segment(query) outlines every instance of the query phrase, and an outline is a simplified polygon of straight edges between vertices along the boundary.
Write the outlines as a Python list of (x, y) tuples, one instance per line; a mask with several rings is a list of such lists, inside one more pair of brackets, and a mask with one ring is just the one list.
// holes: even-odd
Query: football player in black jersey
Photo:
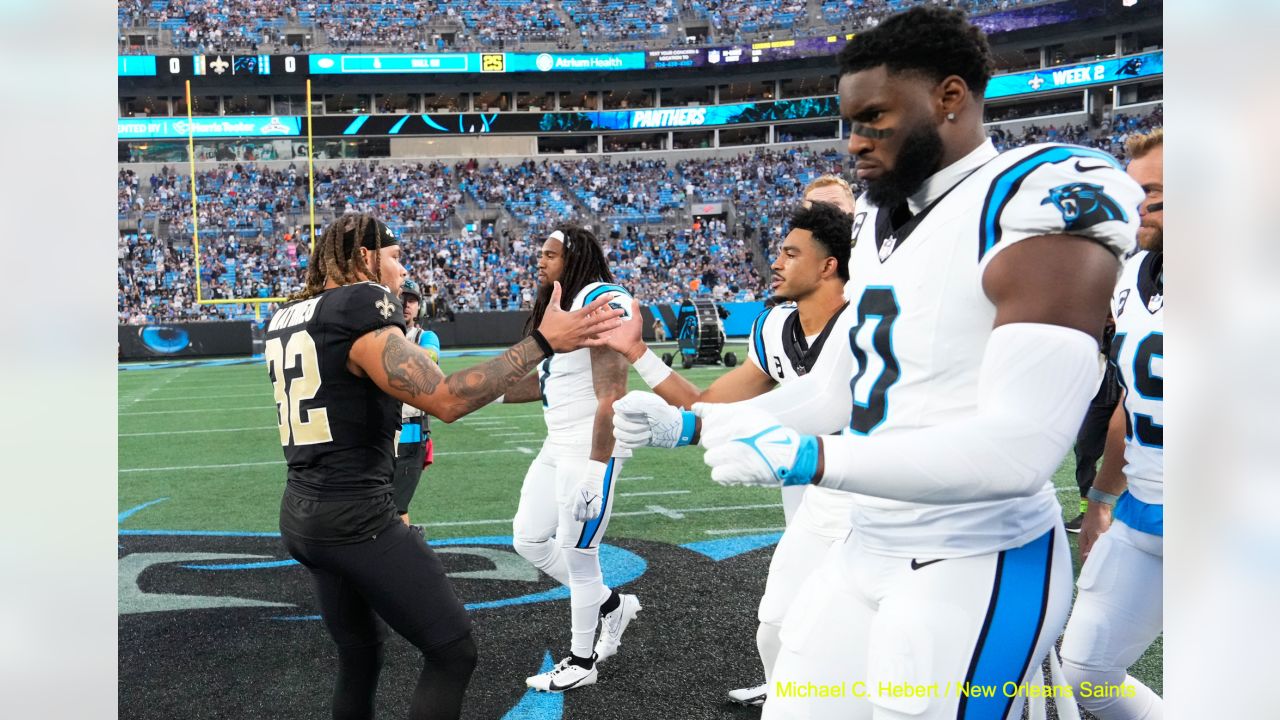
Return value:
[(397, 239), (383, 223), (364, 213), (338, 218), (316, 242), (304, 289), (270, 318), (264, 350), (278, 408), (279, 432), (289, 470), (279, 518), (282, 537), (288, 552), (310, 571), (323, 621), (338, 647), (339, 666), (334, 695), (333, 718), (373, 718), (375, 694), (388, 625), (423, 652), (424, 666), (411, 701), (410, 718), (456, 718), (477, 657), (469, 620), (438, 559), (420, 535), (400, 521), (392, 498), (393, 444), (403, 402), (450, 422), (488, 404), (553, 353), (602, 344), (598, 335), (619, 326), (621, 311), (604, 308), (605, 298), (572, 313), (560, 310), (558, 283), (550, 307), (536, 331), (497, 358), (446, 377), (423, 349), (406, 341), (404, 315), (398, 296), (405, 275)]

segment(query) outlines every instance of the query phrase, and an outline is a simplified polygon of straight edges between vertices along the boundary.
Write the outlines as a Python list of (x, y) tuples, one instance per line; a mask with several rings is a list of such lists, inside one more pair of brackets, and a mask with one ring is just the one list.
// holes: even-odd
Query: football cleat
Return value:
[(545, 692), (562, 693), (570, 689), (595, 684), (597, 680), (598, 674), (594, 661), (589, 669), (573, 664), (567, 656), (551, 670), (526, 679), (526, 685), (532, 689)]
[(730, 691), (727, 695), (730, 701), (739, 704), (747, 706), (762, 706), (765, 702), (767, 698), (767, 690), (768, 682), (756, 686), (738, 689)]
[(597, 662), (601, 662), (616, 654), (621, 643), (622, 636), (627, 627), (642, 607), (637, 597), (632, 594), (621, 594), (618, 607), (601, 618), (601, 634), (595, 646)]

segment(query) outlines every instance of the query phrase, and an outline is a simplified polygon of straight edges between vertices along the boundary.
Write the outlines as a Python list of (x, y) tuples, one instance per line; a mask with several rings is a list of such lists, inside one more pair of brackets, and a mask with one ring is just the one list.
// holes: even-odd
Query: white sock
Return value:
[(564, 550), (565, 561), (568, 568), (571, 609), (571, 627), (572, 633), (571, 652), (578, 657), (592, 657), (596, 631), (599, 621), (599, 607), (610, 595), (609, 589), (604, 585), (600, 568), (597, 548), (582, 549), (569, 548)]

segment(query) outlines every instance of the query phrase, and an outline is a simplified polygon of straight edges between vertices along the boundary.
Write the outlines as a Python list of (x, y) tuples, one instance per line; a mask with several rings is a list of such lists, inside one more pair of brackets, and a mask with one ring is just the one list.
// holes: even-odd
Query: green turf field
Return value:
[[(127, 371), (119, 373), (118, 509), (121, 513), (152, 503), (120, 520), (123, 529), (275, 532), (284, 473), (271, 386), (262, 364)], [(437, 459), (425, 474), (411, 508), (413, 521), (427, 524), (430, 538), (508, 534), (524, 472), (544, 437), (544, 426), (538, 404), (492, 406), (450, 425), (432, 423)], [(622, 472), (608, 536), (679, 544), (728, 536), (782, 530), (783, 520), (778, 491), (760, 488), (723, 488), (710, 481), (699, 450), (663, 451), (641, 449)], [(1137, 676), (1162, 693), (1161, 644), (1158, 640), (1133, 670)], [(1074, 516), (1077, 497), (1070, 457), (1054, 477), (1069, 518)], [(679, 371), (700, 387), (707, 385), (726, 370), (717, 366)], [(442, 367), (447, 373), (480, 362), (481, 358), (444, 358)], [(741, 358), (746, 358), (746, 346), (729, 346)], [(642, 390), (643, 384), (633, 372), (630, 387)]]

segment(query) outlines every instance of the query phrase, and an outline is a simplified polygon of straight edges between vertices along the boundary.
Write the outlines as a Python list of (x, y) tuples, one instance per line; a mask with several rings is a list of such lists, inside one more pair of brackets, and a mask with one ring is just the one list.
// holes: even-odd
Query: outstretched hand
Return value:
[(647, 347), (642, 338), (643, 328), (643, 319), (639, 302), (633, 298), (631, 302), (631, 314), (629, 318), (624, 320), (619, 327), (610, 332), (604, 337), (605, 343), (609, 348), (624, 356), (628, 361), (633, 363), (643, 355)]
[(619, 327), (624, 310), (607, 306), (610, 298), (601, 298), (582, 308), (571, 312), (563, 310), (561, 306), (561, 286), (558, 281), (554, 283), (548, 306), (538, 329), (556, 352), (566, 352), (586, 347), (602, 346), (606, 344), (604, 336)]

